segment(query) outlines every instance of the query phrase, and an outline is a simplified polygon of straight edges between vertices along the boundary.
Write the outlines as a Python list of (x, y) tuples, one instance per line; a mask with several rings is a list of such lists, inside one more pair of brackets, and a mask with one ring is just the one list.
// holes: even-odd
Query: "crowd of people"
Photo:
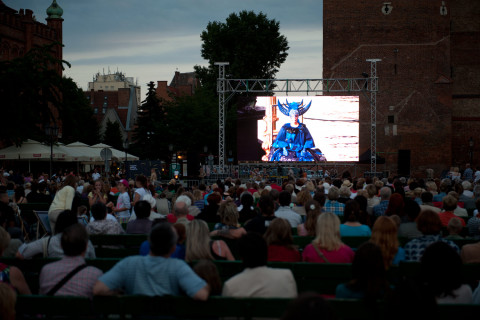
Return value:
[[(0, 200), (0, 254), (23, 259), (38, 257), (60, 257), (59, 261), (46, 265), (40, 273), (39, 293), (51, 295), (73, 295), (90, 297), (118, 293), (155, 296), (185, 294), (195, 299), (206, 300), (211, 295), (239, 297), (275, 297), (296, 298), (299, 293), (291, 270), (267, 267), (269, 261), (352, 264), (352, 281), (338, 285), (335, 296), (339, 298), (384, 299), (394, 297), (401, 299), (401, 284), (387, 283), (386, 271), (404, 260), (421, 263), (421, 280), (408, 286), (410, 290), (425, 293), (420, 297), (433, 303), (480, 303), (480, 290), (476, 285), (462, 283), (461, 270), (463, 263), (480, 263), (480, 242), (458, 247), (454, 240), (468, 238), (480, 240), (480, 170), (474, 172), (468, 165), (461, 176), (456, 169), (446, 179), (393, 177), (389, 178), (353, 178), (346, 173), (342, 179), (323, 178), (289, 177), (281, 181), (245, 181), (229, 178), (210, 185), (201, 184), (187, 189), (173, 179), (168, 183), (153, 183), (149, 177), (138, 175), (134, 180), (121, 177), (104, 178), (96, 170), (88, 175), (63, 174), (50, 179), (44, 173), (35, 179), (29, 174), (1, 173)], [(85, 258), (96, 258), (95, 249), (88, 238), (95, 234), (149, 234), (148, 241), (142, 244), (138, 255), (125, 258), (104, 274), (99, 269), (86, 265)], [(51, 235), (34, 240), (27, 222), (23, 221), (19, 203), (47, 203)], [(229, 243), (237, 243), (236, 250), (246, 269), (222, 284), (213, 260), (236, 260)], [(21, 271), (17, 268), (0, 263), (0, 280), (20, 294), (31, 294), (30, 289)], [(350, 236), (364, 236), (370, 240), (357, 248), (350, 247), (341, 240)], [(311, 243), (302, 248), (295, 246), (292, 235), (313, 237)], [(405, 238), (409, 241), (401, 246), (398, 238)], [(315, 299), (310, 294), (301, 299)]]

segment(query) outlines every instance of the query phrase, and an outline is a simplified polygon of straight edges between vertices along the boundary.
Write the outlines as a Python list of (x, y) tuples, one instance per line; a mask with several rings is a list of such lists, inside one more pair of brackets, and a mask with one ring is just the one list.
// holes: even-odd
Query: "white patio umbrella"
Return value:
[[(115, 158), (120, 161), (124, 161), (125, 159), (125, 152), (114, 148), (108, 145), (101, 143), (94, 145), (91, 146), (92, 149), (97, 149), (98, 151), (98, 155), (100, 155), (101, 150), (105, 148), (109, 148), (112, 152), (112, 157)], [(132, 161), (139, 160), (139, 157), (127, 153), (127, 161)]]
[[(11, 160), (16, 160), (20, 159), (29, 160), (39, 159), (48, 160), (50, 159), (51, 149), (50, 145), (45, 145), (37, 141), (29, 139), (25, 142), (19, 147), (13, 146), (8, 147), (0, 150), (0, 159)], [(65, 159), (66, 155), (65, 151), (55, 145), (53, 147), (53, 159), (60, 160)]]
[(88, 145), (78, 141), (77, 142), (71, 143), (64, 146), (65, 150), (70, 150), (72, 158), (78, 158), (78, 160), (71, 160), (74, 161), (91, 162), (95, 162), (102, 161), (101, 157), (100, 156), (100, 152), (97, 152), (96, 149), (93, 149)]

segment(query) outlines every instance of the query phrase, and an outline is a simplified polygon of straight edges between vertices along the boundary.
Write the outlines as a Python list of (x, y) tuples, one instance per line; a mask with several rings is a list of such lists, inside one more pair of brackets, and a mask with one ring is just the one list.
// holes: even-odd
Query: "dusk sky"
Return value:
[[(280, 32), (287, 37), (290, 46), (288, 58), (279, 71), (276, 78), (303, 79), (318, 79), (322, 77), (322, 40), (323, 0), (243, 0), (239, 1), (221, 0), (178, 0), (174, 1), (156, 0), (56, 0), (63, 10), (63, 25), (64, 59), (73, 65), (63, 73), (72, 78), (82, 89), (86, 89), (94, 74), (118, 70), (123, 72), (129, 77), (134, 77), (142, 88), (142, 101), (145, 96), (146, 84), (151, 81), (167, 80), (169, 84), (175, 71), (192, 72), (194, 65), (208, 65), (201, 55), (201, 42), (200, 35), (210, 21), (218, 21), (223, 22), (230, 13), (246, 10), (265, 13), (269, 19), (274, 19), (280, 22)], [(53, 0), (2, 0), (6, 5), (17, 10), (21, 8), (32, 9), (38, 21), (45, 23), (46, 11)]]

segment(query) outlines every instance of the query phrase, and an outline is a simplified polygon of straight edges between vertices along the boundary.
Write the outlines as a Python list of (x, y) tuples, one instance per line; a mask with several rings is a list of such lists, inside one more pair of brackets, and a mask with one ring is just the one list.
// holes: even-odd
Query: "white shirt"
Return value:
[(92, 179), (95, 181), (101, 178), (101, 174), (97, 172), (96, 172), (92, 174)]

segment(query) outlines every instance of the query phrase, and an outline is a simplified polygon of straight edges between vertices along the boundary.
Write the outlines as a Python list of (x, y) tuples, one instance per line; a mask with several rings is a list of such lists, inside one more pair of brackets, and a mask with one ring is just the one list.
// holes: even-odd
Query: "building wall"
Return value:
[(466, 162), (470, 161), (470, 147), (467, 143), (471, 136), (474, 142), (473, 153), (473, 165), (480, 165), (479, 157), (480, 155), (480, 134), (480, 63), (478, 56), (480, 53), (480, 1), (468, 0), (457, 0), (451, 3), (451, 40), (452, 44), (451, 59), (451, 67), (453, 83), (452, 96), (453, 107), (452, 112), (452, 141), (453, 165), (460, 165)]
[[(62, 25), (63, 19), (48, 19), (47, 24), (36, 21), (33, 16), (33, 11), (29, 9), (21, 9), (17, 11), (6, 6), (0, 1), (0, 60), (10, 60), (22, 56), (31, 49), (51, 44), (54, 42), (58, 42), (62, 43)], [(58, 59), (63, 58), (61, 45), (57, 45), (52, 48), (52, 55)], [(62, 75), (62, 70), (60, 66), (57, 70)]]
[[(382, 59), (377, 65), (377, 75), (379, 79), (379, 90), (377, 96), (377, 152), (386, 159), (385, 168), (376, 168), (394, 173), (398, 170), (398, 150), (411, 150), (411, 173), (422, 172), (427, 168), (433, 168), (437, 174), (452, 165), (452, 84), (451, 72), (450, 1), (446, 1), (447, 15), (440, 15), (440, 1), (414, 0), (392, 1), (389, 15), (382, 12), (384, 1), (374, 1), (324, 0), (324, 15), (323, 78), (361, 77), (362, 72), (370, 73), (370, 63), (365, 59), (376, 58)], [(368, 100), (360, 95), (360, 155), (370, 148), (370, 106)]]

